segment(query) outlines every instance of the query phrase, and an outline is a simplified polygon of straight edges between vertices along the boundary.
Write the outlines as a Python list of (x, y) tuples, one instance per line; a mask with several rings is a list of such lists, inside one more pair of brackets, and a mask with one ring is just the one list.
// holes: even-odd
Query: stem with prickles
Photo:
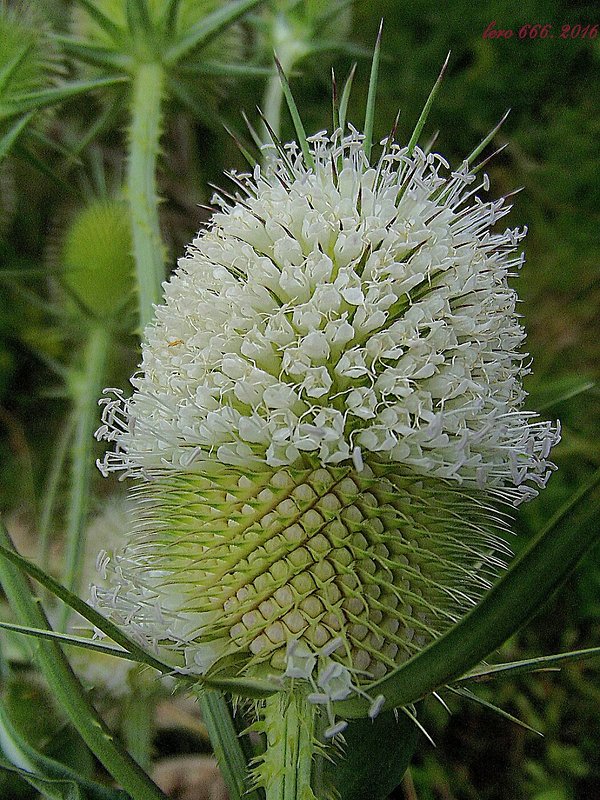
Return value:
[(288, 692), (277, 692), (266, 699), (263, 711), (263, 724), (267, 740), (267, 749), (257, 770), (257, 776), (266, 793), (266, 800), (316, 800), (312, 787), (313, 759), (315, 755), (316, 743), (315, 719), (316, 715), (316, 707), (307, 702), (304, 692), (293, 689)]
[(129, 141), (128, 175), (127, 182), (139, 303), (139, 318), (141, 331), (153, 317), (153, 306), (161, 301), (164, 273), (165, 250), (161, 236), (158, 211), (159, 201), (156, 184), (156, 168), (160, 147), (164, 71), (161, 63), (139, 63), (133, 82), (131, 101), (131, 123)]

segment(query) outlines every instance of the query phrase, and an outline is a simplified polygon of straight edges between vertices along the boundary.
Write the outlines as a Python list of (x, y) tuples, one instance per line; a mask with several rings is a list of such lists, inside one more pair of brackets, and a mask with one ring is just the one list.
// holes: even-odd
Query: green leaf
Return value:
[[(372, 695), (381, 693), (386, 697), (386, 708), (404, 706), (463, 675), (502, 644), (536, 613), (565, 579), (598, 537), (597, 514), (600, 507), (600, 497), (588, 498), (600, 483), (600, 468), (588, 484), (584, 486), (564, 505), (475, 607), (444, 634), (384, 678), (371, 685), (368, 689)], [(350, 717), (367, 716), (369, 703), (361, 698), (353, 698), (334, 704), (337, 715)]]
[(172, 36), (177, 28), (177, 21), (180, 3), (180, 0), (164, 0), (162, 10), (162, 14), (160, 18), (162, 24), (168, 36)]
[(286, 76), (280, 63), (275, 54), (275, 62), (285, 99), (289, 109), (297, 136), (307, 167), (314, 168), (314, 161), (310, 152), (304, 127)]
[(263, 679), (237, 678), (221, 678), (208, 676), (202, 680), (202, 683), (215, 688), (221, 689), (231, 694), (238, 695), (248, 698), (261, 699), (270, 696), (275, 692), (281, 690), (281, 686)]
[(0, 93), (4, 90), (11, 77), (23, 62), (33, 47), (33, 43), (31, 42), (28, 44), (24, 44), (21, 49), (16, 52), (12, 59), (11, 59), (4, 65), (0, 71)]
[(15, 155), (25, 160), (38, 170), (67, 195), (74, 195), (75, 189), (72, 182), (68, 184), (62, 177), (49, 167), (47, 163), (33, 152), (26, 148), (20, 139), (15, 144)]
[(167, 75), (166, 83), (170, 94), (199, 121), (208, 128), (213, 127), (216, 121), (215, 116), (210, 113), (209, 108), (198, 99), (198, 96), (191, 91), (187, 83), (171, 75)]
[(138, 663), (142, 663), (139, 658), (124, 650), (84, 637), (61, 633), (51, 630), (35, 628), (0, 621), (0, 628), (30, 636), (59, 642), (121, 658)]
[(469, 690), (465, 688), (454, 688), (450, 687), (450, 691), (474, 702), (497, 714), (507, 720), (537, 735), (542, 736), (543, 734), (508, 712), (492, 703), (479, 697)]
[(81, 789), (74, 781), (51, 779), (44, 778), (20, 768), (12, 766), (9, 762), (0, 757), (0, 768), (19, 776), (34, 788), (38, 790), (42, 797), (48, 800), (87, 800), (87, 796), (83, 794)]
[(411, 155), (413, 150), (417, 143), (428, 118), (431, 108), (439, 90), (450, 56), (449, 52), (444, 63), (437, 79), (431, 91), (415, 127), (408, 144), (408, 154)]
[(96, 2), (92, 0), (75, 0), (76, 3), (83, 8), (99, 27), (105, 31), (115, 43), (121, 41), (123, 32), (108, 16), (101, 11)]
[(226, 131), (233, 140), (237, 147), (240, 152), (246, 160), (252, 169), (256, 166), (258, 162), (251, 154), (241, 141), (238, 135), (225, 124), (223, 126)]
[(29, 111), (45, 108), (65, 101), (79, 95), (87, 93), (99, 88), (104, 88), (122, 83), (128, 80), (126, 76), (119, 75), (85, 81), (77, 81), (60, 87), (14, 96), (10, 100), (0, 114), (0, 118), (6, 119), (13, 118)]
[(16, 121), (0, 139), (0, 162), (4, 159), (21, 133), (32, 118), (33, 114), (29, 113)]
[(466, 159), (466, 163), (470, 165), (493, 139), (503, 124), (506, 120), (510, 113), (511, 109), (508, 109), (497, 124), (486, 136), (482, 141), (471, 153)]
[(222, 4), (214, 11), (186, 30), (182, 37), (165, 53), (165, 63), (173, 65), (193, 49), (205, 44), (235, 22), (248, 11), (258, 5), (263, 0), (238, 0)]
[(152, 33), (152, 22), (148, 7), (147, 0), (125, 0), (125, 5), (127, 21), (130, 34), (134, 41), (142, 32), (147, 35)]
[(347, 110), (352, 87), (353, 82), (357, 66), (355, 62), (352, 67), (345, 83), (340, 101), (339, 116), (339, 126), (343, 135), (345, 130)]
[(31, 785), (35, 787), (46, 797), (58, 800), (127, 800), (128, 796), (125, 792), (107, 787), (82, 777), (72, 769), (61, 763), (40, 753), (28, 743), (15, 727), (5, 708), (0, 703), (0, 749), (6, 758), (0, 758), (0, 766), (18, 774)]
[(382, 30), (383, 24), (383, 18), (380, 23), (372, 60), (366, 108), (364, 127), (364, 150), (367, 160), (370, 161), (374, 123), (375, 107), (379, 68)]
[(346, 743), (340, 757), (333, 755), (333, 761), (325, 760), (323, 764), (325, 785), (337, 790), (341, 800), (383, 800), (400, 784), (411, 759), (419, 738), (419, 729), (407, 716), (388, 711), (377, 716), (373, 721), (369, 719), (351, 721), (343, 734)]
[(510, 677), (521, 674), (527, 674), (538, 671), (546, 671), (560, 668), (555, 665), (562, 664), (576, 663), (600, 657), (600, 647), (595, 647), (580, 650), (533, 658), (512, 662), (497, 664), (472, 670), (459, 678), (457, 682), (482, 682), (500, 676), (508, 675)]
[(134, 62), (132, 57), (125, 53), (113, 50), (107, 47), (90, 43), (85, 40), (71, 36), (54, 34), (53, 39), (70, 55), (86, 63), (101, 67), (106, 67), (126, 72), (130, 72)]
[(180, 75), (210, 75), (220, 77), (249, 78), (252, 77), (268, 77), (271, 73), (270, 68), (249, 64), (245, 64), (221, 62), (210, 60), (189, 63), (181, 66), (178, 71)]

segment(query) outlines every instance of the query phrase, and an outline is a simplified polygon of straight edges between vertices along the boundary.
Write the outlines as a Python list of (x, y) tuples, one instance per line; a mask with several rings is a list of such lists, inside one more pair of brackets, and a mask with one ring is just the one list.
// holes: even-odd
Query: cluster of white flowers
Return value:
[(495, 225), (511, 209), (504, 199), (485, 201), (478, 195), (489, 188), (486, 175), (479, 181), (466, 165), (453, 172), (442, 156), (390, 145), (375, 167), (368, 165), (358, 132), (342, 138), (338, 130), (331, 138), (322, 133), (309, 140), (315, 168), (309, 168), (295, 144), (272, 159), (264, 171), (232, 176), (241, 189), (233, 203), (216, 197), (221, 209), (193, 243), (174, 277), (165, 286), (165, 300), (146, 332), (140, 373), (132, 379), (135, 394), (128, 400), (117, 390), (108, 390), (98, 437), (116, 443), (99, 466), (105, 474), (117, 470), (145, 476), (163, 468), (207, 473), (220, 464), (244, 467), (352, 463), (358, 471), (366, 458), (405, 465), (416, 472), (496, 491), (515, 503), (532, 496), (545, 483), (553, 466), (547, 458), (559, 435), (555, 426), (522, 409), (526, 355), (519, 352), (525, 336), (515, 313), (516, 294), (507, 284), (508, 275), (523, 262), (518, 247), (524, 231), (496, 232)]
[(286, 657), (287, 666), (283, 676), (293, 679), (302, 679), (312, 686), (313, 692), (307, 695), (308, 702), (325, 707), (330, 723), (324, 732), (325, 739), (333, 738), (343, 732), (349, 724), (343, 720), (336, 722), (332, 703), (346, 699), (353, 693), (361, 695), (370, 701), (369, 718), (374, 719), (379, 713), (385, 702), (384, 695), (379, 695), (373, 699), (353, 679), (352, 671), (338, 661), (334, 661), (329, 657), (344, 644), (342, 638), (335, 638), (315, 653), (304, 643), (294, 638), (287, 644)]

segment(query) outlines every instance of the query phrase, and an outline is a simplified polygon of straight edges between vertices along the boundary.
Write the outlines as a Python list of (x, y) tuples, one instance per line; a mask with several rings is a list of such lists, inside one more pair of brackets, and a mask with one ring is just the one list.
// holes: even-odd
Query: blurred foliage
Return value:
[[(449, 70), (428, 121), (426, 139), (439, 128), (436, 148), (457, 166), (509, 108), (513, 109), (495, 142), (510, 145), (487, 168), (495, 194), (519, 189), (509, 224), (531, 228), (525, 244), (527, 262), (518, 283), (535, 371), (528, 383), (532, 406), (562, 420), (563, 439), (555, 454), (559, 468), (542, 496), (519, 512), (517, 550), (600, 463), (600, 339), (599, 142), (600, 39), (560, 39), (561, 25), (599, 23), (597, 3), (535, 0), (437, 3), (420, 0), (358, 0), (340, 10), (345, 46), (318, 46), (312, 37), (294, 64), (290, 80), (308, 133), (330, 126), (330, 66), (341, 84), (357, 56), (359, 63), (348, 119), (361, 126), (368, 81), (368, 61), (360, 56), (371, 49), (381, 17), (385, 19), (375, 133), (379, 139), (387, 134), (401, 108), (397, 139), (406, 141), (448, 50), (452, 50)], [(125, 131), (116, 88), (110, 104), (100, 93), (80, 97), (43, 116), (43, 134), (27, 134), (0, 168), (0, 509), (34, 523), (45, 488), (51, 455), (68, 408), (68, 380), (87, 330), (90, 305), (85, 299), (86, 268), (63, 279), (63, 268), (74, 265), (67, 226), (101, 197), (112, 196), (123, 180)], [(452, 717), (433, 698), (427, 702), (422, 721), (439, 746), (435, 751), (422, 739), (409, 776), (393, 796), (410, 800), (590, 800), (600, 792), (600, 663), (590, 662), (554, 673), (482, 684), (478, 693), (544, 733), (544, 740), (462, 699), (451, 697)], [(274, 34), (267, 25), (281, 13), (292, 12), (296, 32), (321, 9), (308, 2), (266, 4), (236, 26), (234, 39), (209, 57), (244, 59), (267, 69), (267, 75), (211, 76), (210, 113), (200, 115), (173, 105), (166, 119), (159, 179), (162, 224), (172, 266), (208, 215), (198, 204), (210, 201), (209, 181), (224, 184), (223, 169), (244, 169), (244, 161), (218, 119), (243, 136), (242, 108), (257, 126), (256, 104), (266, 91)], [(600, 644), (600, 547), (596, 547), (544, 613), (502, 649), (503, 660)], [(29, 726), (32, 706), (51, 708), (40, 687), (28, 679), (4, 687), (4, 695)], [(133, 337), (119, 333), (111, 345), (111, 381), (124, 386), (138, 359)], [(45, 0), (34, 5), (45, 26), (67, 33), (78, 20), (68, 0)], [(54, 50), (37, 53), (31, 18), (21, 17), (32, 29), (31, 74), (43, 66), (55, 81), (58, 61)], [(42, 750), (63, 723), (53, 711), (28, 733)], [(94, 768), (71, 740), (57, 756), (89, 775)], [(524, 23), (552, 23), (553, 39), (519, 39), (516, 33)], [(62, 528), (66, 480), (62, 475), (52, 525), (56, 548)], [(116, 275), (100, 299), (107, 311), (128, 288)], [(481, 38), (491, 21), (516, 31), (511, 40)], [(0, 772), (2, 797), (32, 796)], [(102, 260), (112, 263), (116, 238), (103, 245)], [(290, 119), (283, 113), (282, 139), (294, 136)], [(79, 147), (98, 119), (104, 120), (85, 147)], [(106, 482), (95, 480), (96, 499), (107, 493)], [(84, 247), (74, 259), (91, 264)], [(1, 41), (0, 57), (7, 59), (5, 40)]]

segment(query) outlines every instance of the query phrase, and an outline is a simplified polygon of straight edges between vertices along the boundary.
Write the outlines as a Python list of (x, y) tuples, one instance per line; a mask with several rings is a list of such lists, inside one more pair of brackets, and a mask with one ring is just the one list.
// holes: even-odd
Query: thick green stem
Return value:
[(161, 63), (139, 63), (133, 81), (131, 104), (131, 123), (129, 141), (128, 180), (128, 192), (139, 303), (139, 317), (141, 330), (149, 323), (153, 315), (153, 305), (161, 302), (165, 254), (160, 231), (158, 210), (159, 202), (156, 185), (156, 169), (161, 131), (164, 72)]
[[(131, 796), (132, 800), (166, 800), (165, 796), (130, 756), (126, 753), (100, 718), (91, 703), (85, 691), (75, 676), (59, 645), (52, 642), (39, 640), (34, 647), (38, 663), (51, 691), (86, 743), (113, 777)], [(48, 628), (48, 623), (40, 605), (33, 599), (29, 585), (20, 570), (5, 559), (0, 559), (0, 582), (15, 615), (22, 624), (37, 628)], [(0, 544), (12, 549), (12, 542), (0, 524)]]
[(259, 768), (261, 784), (265, 787), (266, 800), (316, 800), (312, 788), (313, 759), (315, 755), (316, 741), (315, 723), (316, 711), (315, 706), (307, 702), (304, 693), (296, 691), (289, 692), (277, 692), (266, 699), (263, 714), (264, 725), (267, 738), (267, 748)]
[[(73, 406), (72, 411), (75, 427), (71, 449), (71, 476), (69, 492), (65, 562), (65, 584), (73, 591), (77, 591), (81, 572), (85, 543), (85, 534), (89, 508), (90, 488), (93, 466), (93, 434), (99, 422), (98, 399), (104, 385), (105, 368), (110, 342), (110, 333), (98, 322), (91, 329), (83, 354), (83, 364), (80, 372), (72, 382)], [(62, 620), (63, 629), (69, 612), (66, 608)]]

